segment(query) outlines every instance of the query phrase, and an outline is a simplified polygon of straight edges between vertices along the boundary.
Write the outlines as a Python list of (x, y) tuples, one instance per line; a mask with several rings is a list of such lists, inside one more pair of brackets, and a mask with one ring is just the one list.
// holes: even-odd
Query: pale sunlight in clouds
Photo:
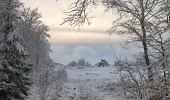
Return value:
[(52, 37), (48, 39), (51, 44), (51, 51), (52, 49), (51, 55), (50, 53), (52, 59), (56, 62), (63, 63), (67, 63), (74, 59), (76, 60), (77, 59), (84, 58), (94, 63), (103, 58), (107, 60), (111, 63), (113, 63), (113, 52), (110, 46), (114, 46), (112, 47), (119, 52), (123, 52), (125, 58), (128, 53), (128, 56), (134, 53), (134, 50), (137, 51), (135, 48), (131, 48), (131, 51), (126, 51), (121, 48), (121, 42), (127, 38), (120, 36), (116, 34), (109, 35), (106, 31), (112, 26), (112, 22), (116, 17), (117, 16), (112, 13), (108, 13), (103, 10), (106, 10), (102, 6), (95, 9), (91, 10), (90, 15), (95, 17), (90, 25), (85, 24), (81, 26), (79, 32), (78, 30), (74, 30), (68, 26), (66, 25), (59, 25), (63, 22), (63, 18), (67, 16), (62, 12), (68, 10), (68, 6), (72, 0), (58, 0), (56, 3), (56, 0), (23, 0), (27, 7), (36, 8), (38, 8), (39, 11), (42, 15), (42, 20), (45, 24), (49, 26), (50, 30), (49, 33)]
[[(67, 25), (60, 25), (62, 22), (65, 15), (63, 12), (67, 10), (69, 3), (67, 0), (61, 1), (60, 0), (56, 2), (55, 0), (49, 0), (51, 1), (43, 0), (23, 0), (27, 5), (25, 6), (30, 6), (33, 8), (38, 8), (41, 13), (43, 17), (42, 16), (42, 21), (49, 26), (51, 30), (50, 31), (49, 33), (51, 36), (52, 37), (50, 41), (53, 41), (60, 42), (60, 39), (62, 43), (65, 38), (66, 41), (71, 40), (71, 41), (75, 39), (76, 38), (77, 43), (79, 38), (80, 39), (79, 41), (81, 42), (83, 38), (83, 42), (86, 38), (88, 42), (89, 40), (90, 39), (95, 39), (93, 40), (99, 39), (101, 40), (108, 39), (110, 40), (109, 36), (102, 34), (93, 34), (93, 32), (89, 32), (88, 34), (81, 33), (81, 31), (79, 33), (71, 31), (63, 32), (58, 32), (58, 30), (53, 30), (53, 28), (60, 28), (68, 30), (69, 29)], [(92, 20), (91, 26), (86, 24), (81, 27), (80, 26), (80, 30), (98, 30), (103, 30), (103, 34), (108, 29), (111, 27), (112, 23), (112, 15), (105, 12), (103, 7), (100, 7), (91, 12), (91, 15), (96, 17)], [(66, 36), (67, 34), (68, 36)], [(116, 39), (115, 37), (114, 39)], [(72, 35), (74, 36), (71, 36)], [(69, 40), (68, 38), (69, 37)], [(103, 36), (103, 39), (102, 38)]]
[(92, 43), (97, 42), (95, 43), (101, 42), (99, 43), (104, 42), (110, 42), (114, 40), (114, 41), (116, 40), (118, 41), (122, 39), (122, 37), (118, 35), (114, 34), (115, 35), (111, 35), (104, 33), (100, 33), (82, 32), (70, 31), (72, 32), (68, 31), (70, 32), (65, 31), (67, 32), (63, 31), (59, 31), (55, 33), (51, 32), (52, 33), (51, 36), (50, 42), (61, 43), (84, 43), (88, 42), (89, 43), (94, 42)]

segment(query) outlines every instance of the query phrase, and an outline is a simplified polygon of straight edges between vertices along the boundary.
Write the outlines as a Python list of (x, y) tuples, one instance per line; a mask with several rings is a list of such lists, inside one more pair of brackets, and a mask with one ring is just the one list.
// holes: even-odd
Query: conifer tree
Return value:
[(0, 100), (22, 100), (28, 95), (28, 91), (31, 84), (31, 82), (28, 76), (31, 70), (31, 68), (30, 66), (25, 60), (27, 56), (27, 54), (26, 50), (22, 45), (23, 39), (21, 34), (19, 33), (17, 27), (16, 29), (17, 20), (19, 20), (19, 9), (22, 4), (21, 4), (19, 0), (1, 0), (0, 3), (0, 25), (0, 37), (1, 35), (0, 42), (0, 56), (1, 54), (0, 61)]

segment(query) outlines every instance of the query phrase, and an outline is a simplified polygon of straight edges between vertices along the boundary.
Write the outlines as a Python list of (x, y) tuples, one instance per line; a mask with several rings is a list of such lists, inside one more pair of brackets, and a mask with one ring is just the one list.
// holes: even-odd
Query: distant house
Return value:
[(109, 65), (109, 64), (106, 60), (102, 59), (101, 60), (98, 64), (98, 67), (104, 67)]

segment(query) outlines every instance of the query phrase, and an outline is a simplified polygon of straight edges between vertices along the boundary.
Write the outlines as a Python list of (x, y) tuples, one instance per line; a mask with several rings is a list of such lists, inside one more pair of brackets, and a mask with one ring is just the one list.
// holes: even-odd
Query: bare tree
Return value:
[(69, 24), (69, 25), (74, 26), (79, 26), (86, 22), (89, 24), (91, 23), (91, 19), (94, 17), (87, 15), (90, 13), (88, 13), (90, 9), (97, 6), (99, 2), (99, 0), (76, 0), (76, 1), (72, 3), (69, 9), (70, 10), (64, 13), (68, 16), (63, 19), (64, 20), (63, 23), (60, 24), (70, 23)]
[(164, 12), (160, 12), (161, 6), (159, 6), (164, 4), (164, 1), (160, 0), (119, 0), (103, 0), (104, 5), (106, 6), (108, 10), (111, 9), (116, 10), (120, 17), (115, 21), (113, 22), (113, 26), (111, 30), (111, 32), (113, 32), (117, 31), (120, 33), (129, 33), (134, 35), (134, 37), (132, 37), (130, 42), (133, 42), (138, 41), (142, 43), (144, 54), (145, 63), (148, 68), (148, 78), (152, 89), (153, 87), (153, 75), (151, 63), (149, 56), (150, 55), (149, 52), (148, 43), (150, 39), (149, 36), (151, 36), (159, 31), (163, 28), (161, 23), (160, 25), (161, 20), (162, 21), (166, 18), (166, 14)]
[(48, 26), (44, 25), (40, 19), (42, 17), (39, 13), (37, 9), (23, 8), (24, 9), (20, 12), (21, 18), (18, 23), (19, 31), (23, 34), (25, 42), (23, 43), (24, 45), (28, 50), (28, 52), (30, 56), (27, 60), (29, 62), (33, 64), (33, 71), (39, 72), (38, 71), (42, 64), (43, 65), (47, 65), (49, 60), (49, 57), (50, 45), (47, 39), (48, 38), (50, 37), (48, 33), (47, 33), (49, 29), (48, 30)]
[(101, 0), (103, 1), (95, 0), (78, 0), (71, 5), (71, 10), (67, 12), (68, 16), (64, 19), (64, 23), (68, 22), (71, 25), (77, 25), (81, 24), (85, 22), (89, 22), (89, 17), (87, 12), (90, 7), (93, 7), (101, 3), (105, 6), (108, 11), (110, 10), (115, 12), (120, 16), (116, 19), (118, 20), (113, 21), (113, 26), (110, 31), (110, 33), (116, 32), (124, 34), (125, 33), (133, 34), (133, 37), (132, 37), (130, 42), (138, 41), (142, 44), (143, 48), (145, 63), (148, 68), (148, 76), (149, 82), (152, 88), (153, 88), (153, 75), (151, 63), (149, 56), (149, 50), (148, 46), (149, 36), (152, 36), (152, 34), (159, 32), (163, 27), (161, 22), (166, 19), (166, 13), (163, 11), (161, 11), (161, 7), (167, 2), (163, 0)]
[[(125, 41), (125, 45), (126, 44), (133, 42), (137, 42), (141, 43), (143, 51), (143, 56), (144, 62), (142, 63), (146, 64), (140, 67), (146, 67), (147, 69), (147, 78), (146, 83), (149, 83), (149, 88), (152, 92), (155, 91), (157, 85), (156, 80), (154, 80), (154, 77), (157, 77), (156, 72), (160, 70), (159, 69), (153, 70), (156, 68), (162, 68), (164, 72), (163, 77), (165, 84), (167, 84), (168, 78), (167, 79), (168, 73), (167, 75), (168, 61), (168, 51), (167, 47), (169, 43), (169, 39), (166, 37), (169, 36), (165, 33), (169, 31), (167, 25), (167, 18), (169, 22), (169, 7), (165, 6), (170, 3), (165, 0), (100, 0), (76, 0), (71, 6), (71, 10), (66, 13), (67, 17), (65, 18), (63, 23), (67, 23), (73, 26), (76, 25), (80, 25), (86, 22), (89, 23), (89, 18), (91, 18), (92, 17), (87, 14), (89, 8), (94, 7), (101, 3), (105, 7), (108, 12), (111, 11), (118, 15), (117, 19), (113, 21), (113, 25), (109, 31), (112, 35), (112, 33), (125, 34), (130, 34), (129, 39), (130, 40)], [(129, 71), (128, 70), (129, 75), (133, 76), (131, 72)], [(122, 66), (128, 66), (128, 63), (124, 63), (126, 64)], [(131, 77), (134, 82), (135, 78)], [(157, 76), (161, 76), (160, 74)], [(134, 67), (137, 65), (133, 66)]]
[[(31, 89), (34, 93), (34, 91), (38, 93), (29, 97), (33, 97), (35, 96), (36, 100), (37, 99), (44, 100), (50, 99), (49, 98), (54, 95), (53, 91), (59, 91), (56, 93), (61, 92), (58, 90), (61, 90), (61, 85), (63, 85), (64, 78), (68, 77), (65, 74), (65, 69), (61, 70), (57, 70), (54, 68), (58, 67), (51, 59), (49, 55), (50, 49), (50, 43), (48, 42), (48, 38), (50, 37), (48, 33), (48, 26), (44, 25), (40, 19), (42, 17), (39, 13), (37, 9), (23, 8), (20, 13), (21, 18), (18, 23), (17, 26), (19, 28), (19, 32), (22, 33), (24, 40), (25, 40), (23, 44), (28, 50), (29, 57), (27, 60), (27, 62), (31, 63), (33, 66), (33, 71), (31, 77), (33, 81), (33, 86)], [(39, 95), (38, 96), (37, 98), (35, 95)]]
[(118, 72), (120, 76), (120, 80), (119, 83), (122, 89), (124, 95), (129, 98), (129, 96), (132, 98), (137, 98), (142, 99), (147, 96), (146, 91), (147, 93), (147, 88), (144, 87), (147, 87), (146, 82), (147, 78), (145, 65), (144, 65), (142, 60), (140, 58), (136, 58), (136, 60), (132, 61), (124, 60), (120, 58), (116, 57), (115, 62), (115, 67), (116, 67)]
[[(64, 86), (64, 83), (67, 79), (67, 74), (65, 69), (66, 68), (62, 66), (48, 65), (48, 67), (44, 67), (39, 75), (38, 74), (37, 81), (38, 79), (36, 86), (37, 84), (39, 95), (40, 95), (40, 99), (43, 100), (49, 100), (51, 98), (53, 100), (58, 100), (61, 96), (62, 94), (61, 93)], [(54, 69), (55, 67), (59, 67), (58, 69)]]

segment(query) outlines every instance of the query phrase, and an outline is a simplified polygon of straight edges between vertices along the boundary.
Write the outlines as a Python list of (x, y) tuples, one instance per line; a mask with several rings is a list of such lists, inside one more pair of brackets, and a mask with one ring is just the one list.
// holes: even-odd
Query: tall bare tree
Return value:
[(153, 82), (153, 78), (152, 65), (149, 56), (149, 52), (148, 43), (151, 38), (149, 37), (156, 33), (160, 31), (163, 31), (163, 25), (164, 24), (160, 23), (166, 19), (166, 13), (162, 11), (160, 11), (162, 6), (167, 2), (163, 0), (101, 0), (103, 1), (97, 0), (78, 0), (72, 4), (71, 9), (71, 10), (67, 12), (68, 16), (64, 19), (64, 23), (68, 22), (71, 25), (78, 25), (88, 21), (89, 24), (89, 18), (87, 11), (92, 7), (97, 5), (101, 3), (105, 6), (108, 11), (110, 10), (114, 12), (120, 16), (116, 19), (118, 20), (113, 21), (113, 25), (110, 32), (113, 33), (117, 33), (115, 32), (126, 34), (126, 33), (133, 34), (133, 38), (132, 38), (131, 42), (137, 41), (141, 43), (143, 47), (143, 48), (145, 63), (148, 69), (148, 79), (151, 86), (152, 88)]
[(166, 16), (166, 14), (165, 13), (160, 11), (161, 7), (165, 2), (162, 0), (103, 0), (104, 5), (109, 9), (116, 10), (119, 15), (120, 16), (118, 20), (115, 21), (112, 28), (112, 32), (115, 32), (115, 30), (121, 33), (129, 33), (134, 35), (134, 36), (131, 41), (131, 42), (138, 41), (142, 43), (144, 53), (144, 57), (146, 65), (148, 68), (148, 77), (151, 87), (153, 87), (153, 75), (151, 62), (149, 56), (150, 55), (149, 52), (148, 44), (150, 41), (150, 40), (152, 41), (150, 37), (154, 35), (152, 34), (156, 34), (161, 31), (165, 31), (163, 29), (164, 27), (161, 22), (165, 20)]

